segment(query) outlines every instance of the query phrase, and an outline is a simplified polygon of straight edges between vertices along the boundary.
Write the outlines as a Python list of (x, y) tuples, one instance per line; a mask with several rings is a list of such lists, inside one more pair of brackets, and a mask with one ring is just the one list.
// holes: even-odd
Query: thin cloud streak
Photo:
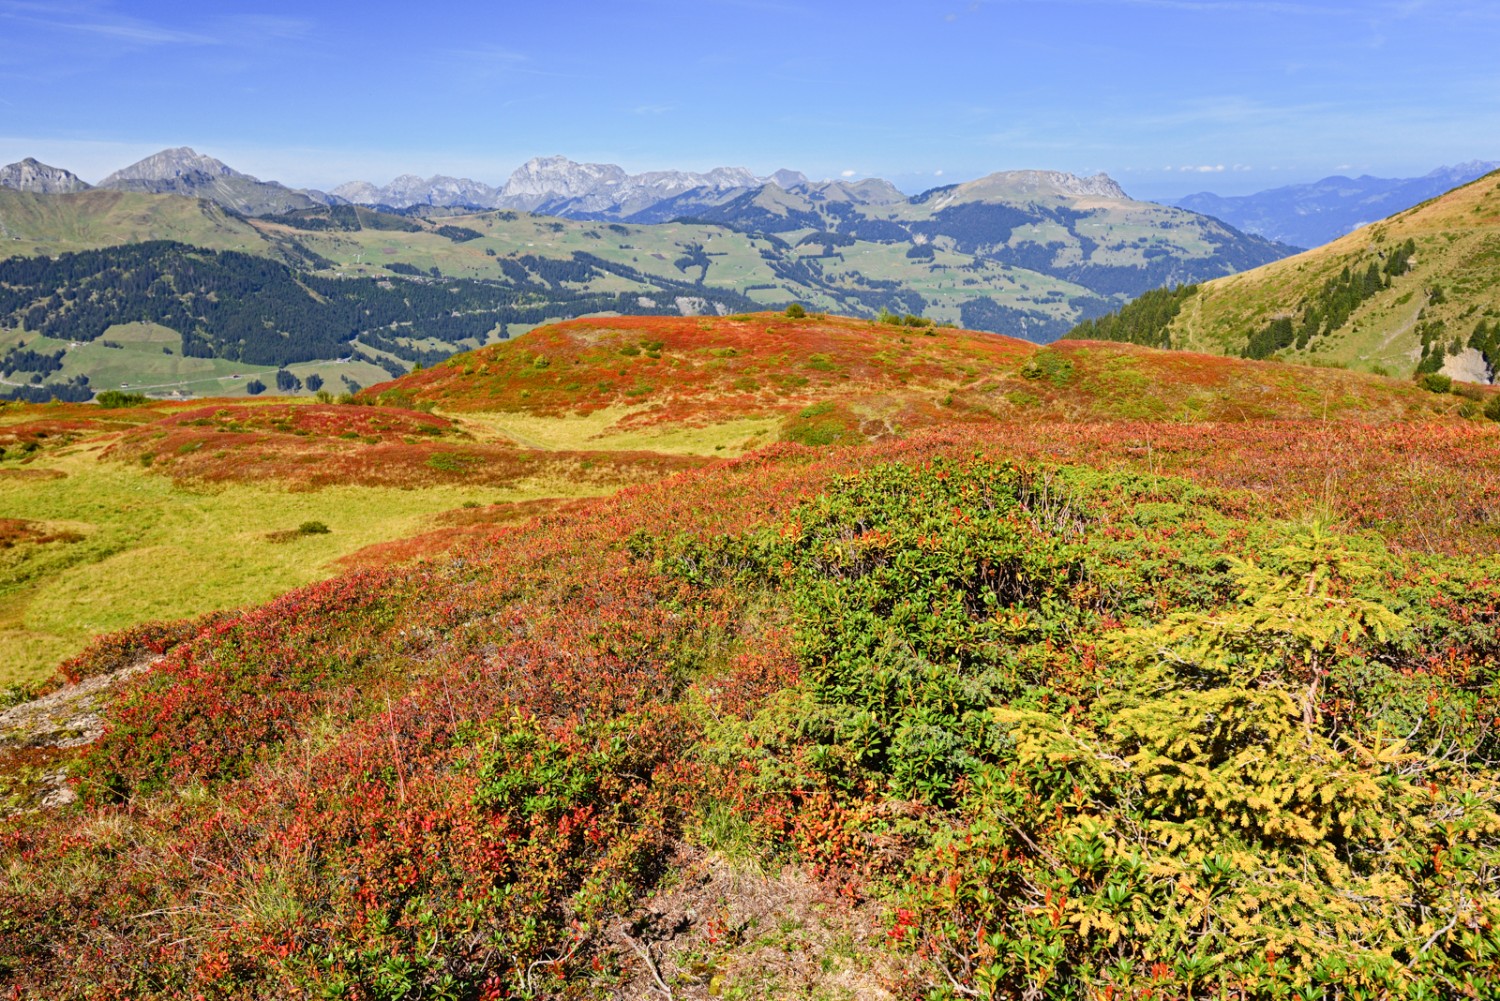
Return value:
[(134, 17), (115, 15), (93, 6), (46, 5), (11, 1), (0, 3), (0, 19), (9, 20), (45, 29), (81, 33), (132, 43), (148, 45), (182, 44), (191, 45), (222, 45), (221, 39), (209, 35), (167, 27)]

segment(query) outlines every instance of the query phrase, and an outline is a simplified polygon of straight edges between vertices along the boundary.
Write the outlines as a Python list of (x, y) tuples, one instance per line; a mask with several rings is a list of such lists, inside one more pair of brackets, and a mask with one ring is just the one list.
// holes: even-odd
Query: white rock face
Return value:
[(355, 204), (372, 205), (380, 203), (381, 189), (366, 181), (354, 181), (342, 184), (332, 189), (330, 194), (336, 197)]
[(352, 203), (403, 208), (421, 204), (452, 207), (504, 208), (575, 215), (595, 214), (621, 217), (695, 189), (722, 192), (752, 189), (770, 183), (786, 189), (810, 183), (803, 173), (783, 169), (764, 179), (741, 167), (719, 167), (704, 173), (668, 170), (631, 175), (615, 164), (579, 163), (564, 156), (535, 157), (516, 169), (499, 189), (475, 180), (438, 175), (427, 179), (405, 174), (382, 187), (366, 181), (351, 181), (332, 189), (332, 195)]
[(57, 194), (72, 193), (89, 189), (90, 185), (67, 170), (47, 165), (29, 157), (0, 169), (0, 187), (38, 194)]
[[(529, 211), (539, 210), (572, 215), (596, 214), (623, 217), (689, 191), (702, 190), (721, 192), (757, 188), (772, 180), (759, 177), (743, 167), (719, 167), (705, 173), (678, 171), (653, 171), (630, 175), (614, 164), (577, 163), (561, 156), (534, 158), (515, 171), (499, 193), (501, 206)], [(780, 171), (783, 179), (806, 178), (789, 171)]]
[(563, 156), (533, 158), (515, 170), (501, 190), (501, 195), (508, 202), (535, 199), (571, 199), (619, 185), (629, 177), (622, 168), (612, 164), (576, 163)]
[(347, 201), (364, 205), (380, 205), (400, 209), (418, 205), (487, 209), (498, 205), (498, 189), (474, 180), (438, 175), (425, 179), (415, 175), (400, 175), (382, 188), (365, 181), (348, 182), (333, 189), (332, 194)]
[(1440, 373), (1456, 381), (1483, 384), (1490, 384), (1493, 380), (1493, 374), (1485, 362), (1483, 354), (1475, 348), (1466, 348), (1458, 354), (1447, 357)]
[(320, 192), (292, 190), (274, 181), (265, 181), (233, 169), (217, 159), (198, 153), (187, 146), (161, 151), (110, 175), (99, 183), (101, 188), (155, 194), (168, 194), (206, 199), (237, 212), (248, 215), (274, 214), (307, 209), (329, 203), (330, 197)]

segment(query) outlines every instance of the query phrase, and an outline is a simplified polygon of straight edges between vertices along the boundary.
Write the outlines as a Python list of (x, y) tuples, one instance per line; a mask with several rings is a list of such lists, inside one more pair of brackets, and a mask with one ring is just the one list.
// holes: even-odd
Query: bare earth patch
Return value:
[(607, 936), (620, 959), (621, 978), (612, 995), (622, 999), (789, 998), (874, 1001), (896, 997), (890, 986), (911, 978), (913, 958), (888, 948), (879, 905), (841, 900), (835, 889), (791, 865), (764, 873), (736, 866), (715, 855), (685, 846), (671, 864), (681, 878), (645, 901), (633, 920), (616, 925)]

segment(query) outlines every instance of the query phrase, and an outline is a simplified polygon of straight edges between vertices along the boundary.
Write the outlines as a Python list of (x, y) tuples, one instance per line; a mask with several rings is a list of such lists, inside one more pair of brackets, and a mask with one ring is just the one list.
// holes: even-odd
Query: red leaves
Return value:
[[(687, 593), (626, 541), (742, 533), (757, 526), (801, 537), (786, 512), (839, 476), (873, 464), (988, 455), (1088, 463), (1226, 488), (1204, 500), (1232, 513), (1297, 514), (1336, 477), (1328, 502), (1347, 524), (1378, 524), (1413, 545), (1464, 552), (1492, 546), (1494, 531), (1484, 518), (1500, 465), (1492, 434), (1461, 427), (1343, 427), (1321, 423), (1217, 426), (990, 424), (823, 454), (788, 445), (551, 514), (408, 573), (361, 572), (298, 591), (254, 611), (190, 625), (154, 626), (103, 640), (68, 668), (77, 677), (162, 649), (168, 658), (132, 685), (110, 714), (111, 730), (85, 767), (96, 800), (72, 814), (32, 818), (0, 831), (0, 858), (6, 864), (80, 873), (70, 890), (51, 889), (14, 910), (16, 940), (37, 944), (19, 975), (42, 996), (87, 983), (130, 995), (135, 972), (150, 968), (162, 994), (316, 992), (341, 977), (362, 985), (398, 959), (425, 985), (450, 974), (497, 998), (534, 962), (572, 977), (599, 958), (579, 943), (571, 919), (627, 906), (660, 865), (685, 813), (712, 801), (856, 894), (870, 875), (889, 876), (903, 856), (879, 791), (757, 787), (752, 757), (798, 753), (745, 738), (724, 764), (694, 757), (695, 719), (738, 725), (799, 676), (788, 625), (769, 614), (746, 626), (729, 589)], [(515, 756), (516, 796), (482, 806), (480, 774), (501, 736), (526, 726), (560, 766), (545, 774), (536, 747)], [(224, 431), (310, 448), (342, 425)], [(680, 324), (683, 341), (620, 320), (624, 329), (664, 340), (663, 359), (690, 348), (695, 321)], [(1459, 653), (1420, 666), (1436, 677), (1465, 678), (1469, 661)], [(897, 910), (888, 938), (909, 943), (921, 916)], [(876, 529), (853, 537), (863, 552), (879, 553), (891, 539)], [(1146, 552), (1165, 561), (1182, 542), (1156, 534)], [(1064, 903), (1054, 899), (1039, 920), (1065, 925)], [(589, 765), (588, 781), (570, 790), (562, 780)], [(99, 782), (139, 805), (114, 807)], [(1095, 651), (1076, 651), (1087, 684)], [(1120, 523), (1117, 538), (1140, 539), (1139, 526)], [(993, 851), (1002, 870), (1024, 852)], [(834, 334), (818, 347), (838, 364)], [(418, 448), (384, 441), (353, 449)], [(940, 875), (958, 893), (957, 868)], [(177, 422), (182, 433), (220, 434)]]

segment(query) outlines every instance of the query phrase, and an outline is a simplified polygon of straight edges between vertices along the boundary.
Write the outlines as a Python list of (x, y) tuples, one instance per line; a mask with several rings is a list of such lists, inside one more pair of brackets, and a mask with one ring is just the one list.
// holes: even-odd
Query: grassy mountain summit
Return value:
[(1345, 365), (1399, 374), (1441, 370), (1466, 381), (1488, 382), (1500, 355), (1493, 342), (1500, 325), (1500, 255), (1500, 173), (1492, 174), (1314, 250), (1237, 275), (1139, 301), (1113, 317), (1085, 323), (1069, 336), (1119, 338), (1160, 346)]
[(586, 318), (546, 327), (520, 338), (451, 357), (434, 366), (367, 389), (363, 398), (395, 405), (434, 407), (441, 412), (515, 415), (515, 428), (537, 427), (551, 420), (586, 422), (602, 438), (620, 429), (703, 427), (748, 417), (788, 417), (809, 406), (838, 407), (849, 440), (890, 436), (933, 424), (996, 419), (1077, 421), (1131, 419), (1232, 422), (1263, 419), (1327, 419), (1364, 422), (1457, 417), (1461, 399), (1424, 391), (1405, 382), (1330, 369), (1303, 376), (1275, 364), (1149, 350), (1107, 343), (1059, 342), (1044, 348), (1021, 340), (961, 329), (903, 325), (826, 315), (799, 317), (762, 313), (717, 318), (651, 317)]

